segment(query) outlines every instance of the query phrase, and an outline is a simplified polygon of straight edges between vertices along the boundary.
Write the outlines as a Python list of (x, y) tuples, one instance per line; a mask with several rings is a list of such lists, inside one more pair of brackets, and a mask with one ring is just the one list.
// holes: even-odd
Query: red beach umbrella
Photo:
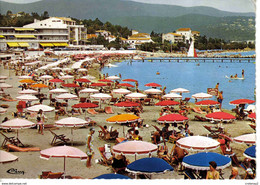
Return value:
[(172, 123), (176, 122), (179, 123), (177, 122), (181, 123), (185, 121), (186, 120), (188, 120), (188, 118), (179, 114), (169, 114), (164, 116), (163, 116), (158, 119), (158, 122), (163, 123)]
[(212, 100), (204, 100), (202, 101), (197, 102), (194, 104), (199, 105), (208, 105), (206, 106), (215, 105), (219, 105), (220, 103), (216, 101)]
[(131, 79), (125, 79), (121, 81), (130, 82), (137, 82), (137, 80)]
[(250, 113), (252, 114), (248, 115), (248, 117), (255, 120), (256, 118), (256, 113)]
[(89, 86), (96, 87), (108, 86), (106, 85), (108, 84), (103, 83), (93, 83)]
[(101, 79), (97, 81), (103, 82), (112, 83), (113, 83), (113, 81), (108, 79)]
[(167, 100), (163, 100), (165, 101), (161, 101), (155, 104), (157, 106), (171, 106), (181, 104), (179, 102), (175, 101)]
[(114, 106), (121, 107), (137, 107), (141, 105), (139, 103), (131, 102), (122, 102), (114, 104)]
[(212, 120), (221, 121), (228, 121), (234, 119), (236, 119), (236, 117), (228, 113), (224, 112), (214, 112), (206, 115), (207, 118), (211, 118)]
[(145, 84), (145, 86), (150, 87), (161, 87), (161, 85), (156, 83), (147, 83), (149, 84)]
[(63, 87), (67, 87), (72, 88), (81, 87), (78, 85), (73, 83), (70, 83), (66, 84), (62, 84)]
[(131, 88), (136, 87), (128, 83), (120, 83), (122, 84), (118, 84), (118, 86), (129, 87), (133, 87)]
[(81, 79), (76, 79), (75, 81), (84, 83), (88, 83), (92, 81), (89, 80), (84, 78), (79, 78)]
[(81, 103), (73, 105), (72, 108), (94, 108), (98, 107), (98, 105), (93, 103), (89, 103), (83, 102), (85, 103)]
[(255, 102), (254, 100), (244, 99), (236, 99), (238, 100), (231, 101), (230, 104), (234, 105), (245, 104), (251, 104)]
[(64, 81), (60, 79), (52, 79), (50, 80), (49, 81), (49, 82), (54, 83), (64, 83)]

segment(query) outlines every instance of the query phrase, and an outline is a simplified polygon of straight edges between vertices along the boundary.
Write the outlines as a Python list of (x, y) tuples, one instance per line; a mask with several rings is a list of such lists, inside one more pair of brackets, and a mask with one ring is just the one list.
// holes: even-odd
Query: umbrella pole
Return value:
[(66, 157), (64, 157), (64, 180), (65, 178), (65, 161)]
[(71, 128), (72, 140), (72, 147), (73, 145), (73, 127)]

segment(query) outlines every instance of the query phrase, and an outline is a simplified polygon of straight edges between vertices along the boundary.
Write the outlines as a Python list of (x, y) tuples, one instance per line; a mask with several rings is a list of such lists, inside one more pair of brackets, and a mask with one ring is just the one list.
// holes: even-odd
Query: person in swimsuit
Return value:
[(86, 154), (87, 152), (88, 158), (86, 164), (86, 165), (89, 169), (91, 166), (91, 160), (93, 156), (94, 153), (93, 148), (93, 143), (92, 145), (93, 139), (93, 134), (95, 133), (95, 129), (94, 128), (90, 128), (90, 132), (86, 139), (87, 141), (86, 148), (87, 146), (86, 150)]
[(215, 161), (213, 161), (209, 162), (209, 164), (210, 170), (207, 172), (206, 179), (219, 179), (219, 173), (216, 169), (217, 165)]

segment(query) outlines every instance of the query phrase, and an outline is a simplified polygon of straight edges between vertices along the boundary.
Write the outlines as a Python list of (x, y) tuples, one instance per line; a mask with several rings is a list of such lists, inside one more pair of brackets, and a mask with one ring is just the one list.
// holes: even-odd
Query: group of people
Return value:
[[(238, 78), (238, 75), (236, 73), (233, 77), (233, 75), (230, 76), (231, 80), (233, 78)], [(242, 77), (244, 80), (244, 69), (242, 69)]]

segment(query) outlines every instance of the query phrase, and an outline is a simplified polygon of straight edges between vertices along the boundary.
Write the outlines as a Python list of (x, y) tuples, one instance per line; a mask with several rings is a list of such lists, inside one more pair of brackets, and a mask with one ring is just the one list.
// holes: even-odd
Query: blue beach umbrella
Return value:
[(200, 152), (202, 153), (192, 154), (194, 155), (185, 156), (183, 160), (182, 165), (188, 168), (198, 170), (209, 170), (209, 162), (211, 161), (215, 161), (217, 165), (217, 169), (223, 169), (231, 165), (231, 160), (230, 158), (220, 154), (211, 152)]
[(92, 179), (132, 179), (129, 177), (124, 175), (118, 174), (105, 174), (98, 176)]
[(144, 158), (137, 160), (133, 162), (128, 165), (127, 166), (126, 171), (137, 174), (150, 174), (163, 173), (167, 171), (173, 171), (173, 167), (170, 165), (165, 161), (162, 159), (153, 157), (151, 158)]
[(245, 150), (243, 154), (245, 157), (255, 160), (256, 158), (256, 146), (254, 145), (250, 147)]

